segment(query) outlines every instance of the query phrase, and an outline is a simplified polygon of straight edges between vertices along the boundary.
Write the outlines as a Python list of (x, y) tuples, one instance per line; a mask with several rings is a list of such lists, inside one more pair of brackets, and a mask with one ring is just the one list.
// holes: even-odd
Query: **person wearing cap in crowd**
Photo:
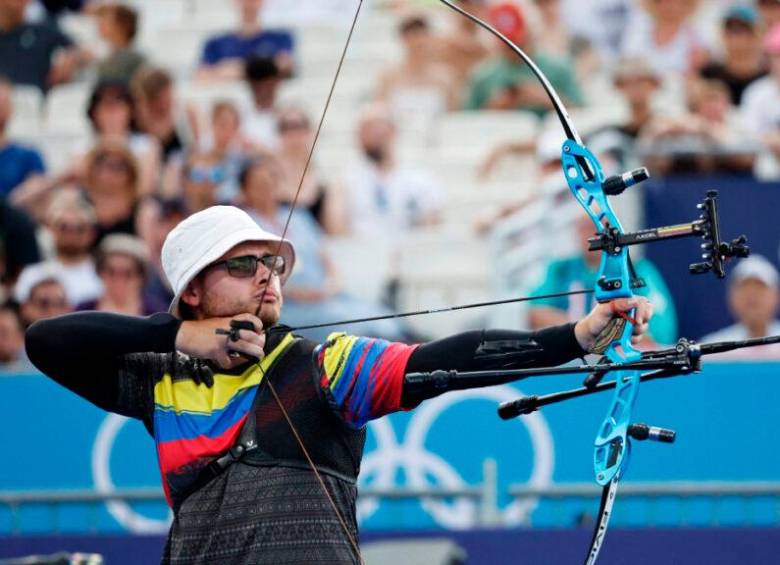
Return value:
[(641, 339), (653, 308), (640, 298), (599, 305), (581, 321), (532, 333), (487, 329), (468, 332), (416, 346), (334, 332), (324, 344), (303, 339), (278, 323), (283, 311), (283, 286), (297, 265), (294, 244), (260, 228), (246, 213), (234, 207), (216, 206), (187, 217), (168, 236), (161, 252), (164, 270), (176, 294), (168, 311), (145, 318), (98, 312), (78, 313), (35, 323), (26, 333), (26, 348), (31, 361), (49, 377), (101, 408), (141, 420), (155, 440), (165, 494), (174, 511), (162, 563), (361, 563), (357, 541), (356, 482), (366, 437), (365, 423), (388, 413), (413, 408), (435, 392), (412, 391), (403, 379), (406, 373), (439, 369), (507, 368), (559, 364), (583, 355), (614, 318), (613, 307), (622, 312), (636, 306), (635, 340)]
[(58, 265), (62, 271), (68, 302), (75, 304), (95, 299), (102, 293), (102, 284), (96, 272), (92, 250), (97, 234), (97, 217), (93, 206), (75, 189), (61, 188), (52, 197), (46, 212), (46, 227), (51, 236), (53, 247), (53, 254), (50, 260)]
[(744, 90), (741, 106), (743, 124), (752, 135), (763, 145), (765, 152), (759, 156), (755, 171), (758, 176), (764, 178), (780, 178), (780, 22), (767, 32), (764, 42), (764, 49), (769, 61), (769, 75), (754, 82)]
[(166, 310), (165, 305), (150, 299), (143, 293), (148, 271), (148, 251), (143, 241), (139, 238), (126, 234), (113, 234), (104, 238), (98, 247), (95, 260), (97, 273), (102, 282), (103, 292), (98, 298), (77, 305), (76, 310), (94, 310), (135, 315), (147, 315)]
[[(750, 257), (739, 262), (731, 274), (728, 292), (728, 301), (729, 311), (736, 320), (735, 324), (704, 336), (700, 341), (705, 342), (731, 341), (775, 335), (780, 335), (780, 319), (777, 318), (780, 305), (780, 276), (774, 265), (761, 255), (751, 255)], [(780, 347), (775, 344), (734, 352), (728, 352), (730, 356), (736, 355), (747, 356), (759, 356), (770, 354), (780, 357)]]
[[(472, 110), (487, 109), (498, 110), (525, 109), (542, 116), (553, 107), (550, 99), (528, 65), (502, 42), (497, 44), (497, 52), (475, 69), (468, 87), (465, 109)], [(530, 56), (558, 93), (566, 107), (582, 106), (583, 98), (572, 67), (566, 62), (535, 51), (532, 37), (520, 8), (512, 3), (500, 3), (489, 7), (489, 21), (504, 35)]]
[(44, 262), (27, 266), (21, 273), (14, 287), (13, 297), (19, 308), (19, 312), (24, 326), (28, 327), (33, 323), (39, 320), (61, 315), (71, 311), (72, 307), (68, 302), (65, 287), (65, 277), (58, 264), (51, 262)]
[(760, 27), (756, 10), (752, 6), (740, 5), (732, 7), (726, 11), (722, 20), (721, 35), (724, 51), (722, 60), (713, 60), (700, 69), (699, 76), (708, 79), (719, 79), (728, 85), (732, 104), (739, 106), (741, 102), (744, 91), (749, 85), (767, 74), (767, 67), (762, 50)]

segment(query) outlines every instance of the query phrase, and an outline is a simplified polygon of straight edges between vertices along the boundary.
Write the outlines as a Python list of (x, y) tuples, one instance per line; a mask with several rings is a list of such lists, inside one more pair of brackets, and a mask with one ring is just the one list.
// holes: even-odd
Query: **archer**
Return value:
[(492, 330), (471, 331), (415, 346), (335, 333), (324, 344), (302, 339), (278, 323), (282, 314), (283, 286), (296, 265), (293, 243), (260, 229), (247, 214), (236, 208), (218, 205), (186, 218), (168, 235), (162, 250), (162, 265), (175, 293), (169, 312), (145, 318), (87, 311), (40, 321), (29, 328), (25, 342), (32, 362), (52, 379), (101, 408), (141, 420), (155, 441), (165, 495), (175, 514), (162, 559), (164, 563), (232, 562), (237, 563), (360, 563), (355, 507), (358, 477), (368, 421), (399, 410), (408, 410), (441, 391), (411, 392), (404, 378), (407, 373), (437, 370), (515, 369), (557, 365), (585, 355), (614, 318), (635, 308), (634, 342), (644, 336), (653, 307), (640, 297), (599, 304), (579, 322), (531, 332)]

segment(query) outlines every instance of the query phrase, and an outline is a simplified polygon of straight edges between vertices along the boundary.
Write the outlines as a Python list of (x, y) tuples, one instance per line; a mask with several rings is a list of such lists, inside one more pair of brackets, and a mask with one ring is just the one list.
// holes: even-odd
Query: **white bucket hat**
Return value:
[(175, 294), (168, 311), (175, 316), (180, 317), (179, 304), (181, 296), (189, 283), (206, 267), (217, 260), (238, 244), (249, 241), (270, 242), (281, 242), (279, 254), (284, 257), (287, 267), (281, 277), (281, 283), (284, 284), (292, 270), (295, 259), (295, 251), (291, 242), (276, 235), (265, 231), (245, 212), (233, 206), (214, 206), (191, 215), (181, 222), (168, 234), (163, 245), (161, 255), (163, 270)]

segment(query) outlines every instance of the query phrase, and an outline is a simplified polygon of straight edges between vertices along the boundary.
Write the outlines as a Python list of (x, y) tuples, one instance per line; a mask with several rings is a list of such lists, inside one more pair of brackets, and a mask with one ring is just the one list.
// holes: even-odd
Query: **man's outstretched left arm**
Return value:
[(494, 369), (515, 369), (556, 366), (584, 356), (611, 321), (634, 308), (635, 336), (636, 341), (645, 333), (652, 309), (645, 299), (633, 298), (597, 305), (589, 315), (575, 324), (566, 324), (536, 331), (488, 330), (469, 331), (420, 345), (406, 345), (383, 340), (334, 334), (328, 342), (317, 349), (315, 360), (319, 371), (319, 383), (334, 410), (349, 424), (359, 427), (371, 420), (392, 412), (411, 409), (424, 400), (442, 392), (435, 389), (425, 392), (407, 390), (404, 378), (406, 374), (441, 370), (470, 371)]

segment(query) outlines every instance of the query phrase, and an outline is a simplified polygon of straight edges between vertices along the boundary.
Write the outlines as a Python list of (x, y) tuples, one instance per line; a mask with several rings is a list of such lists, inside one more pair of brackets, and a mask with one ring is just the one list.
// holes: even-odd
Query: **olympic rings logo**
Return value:
[[(391, 489), (397, 486), (396, 479), (399, 470), (403, 471), (409, 487), (418, 489), (439, 488), (457, 489), (468, 486), (456, 469), (440, 456), (428, 449), (426, 442), (429, 431), (441, 414), (465, 400), (486, 400), (495, 403), (515, 399), (518, 395), (518, 389), (506, 386), (452, 392), (427, 401), (414, 410), (401, 443), (389, 419), (385, 418), (370, 422), (369, 429), (376, 442), (376, 448), (366, 453), (361, 466), (361, 483), (365, 484), (370, 479), (371, 486), (382, 489)], [(533, 451), (533, 465), (530, 475), (525, 482), (530, 486), (544, 487), (551, 485), (554, 466), (554, 444), (548, 424), (542, 415), (537, 412), (517, 420), (526, 429)], [(108, 414), (100, 425), (92, 450), (91, 470), (97, 493), (112, 494), (116, 489), (111, 476), (110, 459), (118, 434), (129, 419), (115, 414)], [(421, 501), (422, 508), (438, 525), (450, 529), (462, 529), (477, 526), (478, 510), (475, 501), (461, 497), (451, 503), (425, 496)], [(125, 501), (113, 500), (106, 502), (107, 510), (119, 524), (132, 533), (157, 534), (167, 532), (172, 518), (171, 513), (166, 520), (150, 518), (141, 514)], [(538, 504), (538, 498), (516, 499), (500, 511), (502, 523), (508, 525), (527, 524), (530, 514)], [(358, 501), (357, 510), (359, 521), (364, 522), (380, 509), (380, 501), (375, 497), (361, 496)], [(505, 445), (512, 445), (511, 436), (502, 440)]]
[[(406, 431), (403, 443), (398, 443), (393, 427), (386, 418), (370, 422), (369, 427), (375, 438), (378, 447), (366, 455), (361, 466), (361, 483), (371, 477), (371, 486), (383, 489), (390, 489), (396, 486), (395, 479), (398, 469), (403, 470), (409, 487), (417, 489), (440, 488), (456, 489), (468, 486), (456, 469), (436, 453), (429, 451), (425, 444), (428, 433), (438, 417), (448, 409), (466, 400), (487, 400), (499, 403), (518, 398), (518, 389), (507, 386), (490, 388), (467, 390), (449, 393), (424, 402), (420, 407), (416, 408)], [(551, 432), (543, 416), (538, 412), (516, 421), (526, 427), (534, 451), (533, 466), (527, 482), (530, 486), (542, 487), (551, 485), (554, 466), (554, 447)], [(438, 525), (450, 529), (466, 529), (477, 525), (478, 513), (475, 501), (461, 497), (451, 504), (431, 497), (424, 497), (421, 502), (423, 508)], [(501, 511), (502, 524), (512, 525), (529, 523), (528, 517), (538, 504), (538, 497), (514, 501)], [(380, 503), (375, 497), (359, 497), (358, 502), (358, 518), (363, 522), (379, 509)], [(512, 439), (508, 436), (503, 443), (511, 445)], [(431, 484), (429, 477), (436, 482)]]
[[(116, 438), (121, 429), (130, 419), (117, 414), (108, 414), (102, 422), (98, 430), (92, 451), (91, 464), (91, 469), (96, 491), (101, 494), (111, 495), (117, 490), (111, 476), (110, 463), (111, 453), (115, 444)], [(172, 512), (169, 511), (169, 517), (164, 520), (149, 518), (137, 512), (131, 505), (124, 501), (115, 499), (105, 502), (107, 510), (119, 524), (129, 531), (136, 534), (164, 534), (168, 532), (172, 518)]]

